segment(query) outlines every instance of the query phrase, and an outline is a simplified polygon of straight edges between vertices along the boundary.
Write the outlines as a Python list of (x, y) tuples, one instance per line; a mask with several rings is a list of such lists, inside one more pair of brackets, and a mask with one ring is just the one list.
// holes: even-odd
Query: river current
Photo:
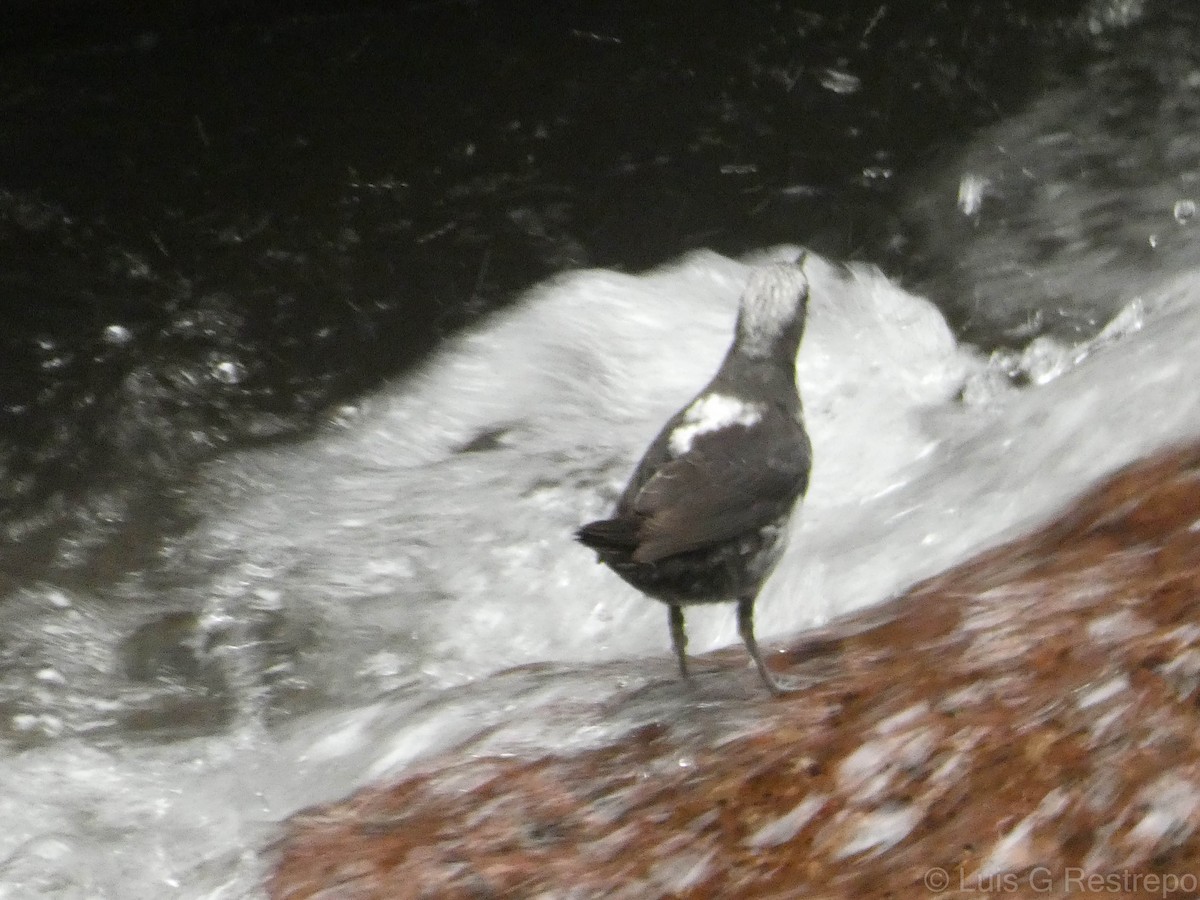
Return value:
[[(570, 539), (573, 528), (608, 509), (646, 441), (720, 361), (749, 266), (809, 247), (813, 299), (797, 372), (815, 450), (812, 486), (757, 610), (764, 644), (873, 603), (1046, 519), (1097, 478), (1153, 450), (1200, 433), (1200, 293), (1194, 272), (1196, 186), (1194, 16), (1166, 5), (1098, 3), (1030, 25), (1016, 13), (939, 22), (892, 22), (887, 5), (745, 26), (733, 55), (707, 73), (679, 55), (656, 20), (544, 21), (528, 43), (480, 45), (477, 65), (562, 62), (563, 47), (650, 53), (599, 72), (694, 79), (685, 91), (713, 119), (657, 161), (638, 149), (606, 155), (621, 202), (545, 160), (465, 174), (482, 153), (523, 153), (588, 119), (550, 88), (522, 98), (468, 138), (432, 150), (413, 140), (413, 124), (362, 140), (397, 143), (394, 158), (348, 168), (332, 92), (321, 110), (325, 131), (244, 110), (222, 125), (210, 98), (172, 111), (204, 153), (226, 153), (219, 175), (185, 174), (197, 194), (155, 201), (153, 179), (60, 187), (25, 160), (0, 183), (1, 234), (14, 262), (2, 277), (13, 306), (6, 342), (5, 536), (0, 665), (0, 897), (255, 897), (280, 820), (301, 807), (411, 768), (445, 747), (566, 749), (609, 741), (633, 723), (571, 719), (572, 708), (651, 686), (656, 716), (694, 715), (675, 679), (663, 609), (629, 589)], [(251, 43), (287, 62), (287, 47), (317, 40), (323, 63), (371, 86), (369, 61), (396, 22), (372, 7), (343, 16), (129, 31), (62, 50), (40, 42), (4, 70), (7, 103), (33, 133), (79, 71), (138, 65), (180, 75), (163, 51), (216, 29), (231, 60)], [(947, 59), (951, 25), (978, 42), (978, 78), (1013, 35), (1069, 36), (1078, 58), (1042, 67), (1020, 97), (991, 86), (992, 114), (975, 110), (979, 82), (961, 83), (952, 130), (888, 143), (876, 112), (899, 103), (855, 52), (925, 47), (926, 77)], [(800, 120), (754, 104), (790, 94), (789, 78), (826, 123), (833, 116), (851, 157), (868, 133), (878, 145), (843, 171)], [(320, 197), (272, 196), (267, 171), (231, 172), (233, 121), (252, 148), (264, 143)], [(78, 81), (71, 121), (119, 121), (131, 88), (123, 79), (108, 91)], [(665, 196), (679, 200), (657, 241), (618, 240), (620, 218), (642, 201), (660, 217)], [(688, 616), (695, 653), (737, 641), (729, 609)], [(700, 674), (692, 693), (759, 691), (749, 670)], [(497, 9), (485, 6), (467, 23), (421, 21), (442, 41)], [(138, 104), (175, 96), (167, 81), (141, 85)], [(242, 180), (261, 196), (197, 200)], [(682, 199), (709, 186), (718, 199), (700, 213)], [(808, 52), (787, 69), (785, 33)], [(735, 69), (726, 82), (723, 114), (708, 88)], [(582, 76), (570, 97), (595, 103)]]

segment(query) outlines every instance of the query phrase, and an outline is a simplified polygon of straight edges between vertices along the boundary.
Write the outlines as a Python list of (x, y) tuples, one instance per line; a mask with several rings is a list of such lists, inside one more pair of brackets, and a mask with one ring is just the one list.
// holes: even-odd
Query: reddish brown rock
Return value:
[[(644, 726), (613, 746), (563, 756), (475, 758), (467, 751), (445, 755), (395, 786), (365, 790), (343, 802), (299, 815), (290, 823), (269, 888), (273, 898), (644, 897), (1182, 897), (1200, 894), (1200, 474), (1200, 444), (1131, 467), (1082, 499), (1060, 521), (918, 586), (893, 603), (842, 621), (771, 660), (812, 685), (783, 699), (748, 693), (728, 702), (751, 707), (748, 721), (700, 707), (679, 723)], [(737, 652), (710, 658), (734, 666)]]

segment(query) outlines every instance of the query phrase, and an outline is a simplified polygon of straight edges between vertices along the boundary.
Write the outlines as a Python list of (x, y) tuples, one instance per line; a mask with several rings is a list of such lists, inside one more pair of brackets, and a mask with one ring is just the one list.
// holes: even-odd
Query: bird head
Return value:
[(793, 364), (803, 334), (809, 289), (802, 258), (795, 263), (775, 264), (756, 269), (752, 273), (741, 299), (735, 339), (734, 351), (745, 357), (774, 359)]

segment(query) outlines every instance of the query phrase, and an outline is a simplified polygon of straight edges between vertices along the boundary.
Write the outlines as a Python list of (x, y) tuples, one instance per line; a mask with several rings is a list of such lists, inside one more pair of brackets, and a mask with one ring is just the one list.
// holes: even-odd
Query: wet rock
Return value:
[[(778, 700), (752, 688), (708, 703), (702, 679), (689, 715), (637, 727), (616, 744), (565, 755), (481, 755), (467, 747), (429, 762), (397, 784), (366, 789), (344, 801), (300, 814), (290, 822), (269, 887), (272, 898), (671, 897), (1195, 896), (1200, 869), (1200, 444), (1135, 464), (1085, 496), (1053, 524), (917, 586), (900, 599), (808, 635), (770, 662), (809, 687)], [(634, 693), (578, 714), (582, 723), (637, 699)], [(707, 662), (734, 669), (742, 662), (736, 650), (712, 654)]]

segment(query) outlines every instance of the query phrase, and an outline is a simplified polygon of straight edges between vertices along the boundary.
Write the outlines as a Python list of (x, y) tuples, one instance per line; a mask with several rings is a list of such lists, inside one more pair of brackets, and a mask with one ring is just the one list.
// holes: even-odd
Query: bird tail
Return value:
[(595, 550), (618, 550), (633, 551), (638, 545), (637, 524), (627, 519), (613, 519), (595, 521), (584, 525), (575, 532), (576, 539), (581, 543)]

